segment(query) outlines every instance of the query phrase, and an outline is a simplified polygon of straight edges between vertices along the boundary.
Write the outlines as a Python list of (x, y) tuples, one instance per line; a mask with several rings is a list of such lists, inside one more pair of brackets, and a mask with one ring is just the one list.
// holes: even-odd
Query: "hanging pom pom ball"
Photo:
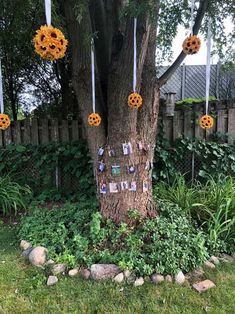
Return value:
[(9, 118), (8, 115), (4, 114), (0, 114), (0, 128), (1, 130), (5, 130), (10, 126), (10, 122), (11, 123)]
[(205, 115), (201, 117), (199, 122), (201, 127), (201, 128), (205, 129), (209, 129), (213, 126), (214, 122), (214, 119), (209, 115)]
[(88, 124), (91, 126), (99, 126), (101, 122), (101, 118), (99, 114), (97, 113), (93, 113), (89, 115), (88, 118)]
[(194, 35), (187, 37), (184, 41), (182, 46), (185, 54), (190, 54), (188, 55), (196, 54), (199, 50), (201, 45), (201, 41), (199, 37), (195, 35)]
[(58, 29), (51, 26), (44, 25), (46, 26), (41, 26), (39, 30), (36, 31), (36, 37), (35, 35), (33, 42), (34, 40), (35, 51), (43, 58), (49, 61), (51, 61), (59, 59), (64, 57), (67, 47), (68, 42), (65, 38), (62, 32)]
[(142, 104), (142, 99), (141, 95), (140, 95), (137, 93), (133, 93), (129, 95), (128, 98), (128, 104), (132, 109), (136, 108), (137, 110)]

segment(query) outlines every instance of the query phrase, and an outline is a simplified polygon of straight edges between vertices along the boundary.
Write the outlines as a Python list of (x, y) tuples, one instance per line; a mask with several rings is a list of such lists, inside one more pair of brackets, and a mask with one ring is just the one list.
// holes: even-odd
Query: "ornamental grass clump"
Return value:
[(5, 176), (0, 177), (0, 212), (4, 215), (10, 214), (13, 212), (16, 214), (19, 210), (26, 209), (29, 203), (29, 202), (31, 195), (31, 191), (29, 187), (27, 186), (22, 186), (17, 183), (13, 181), (9, 175), (5, 175)]

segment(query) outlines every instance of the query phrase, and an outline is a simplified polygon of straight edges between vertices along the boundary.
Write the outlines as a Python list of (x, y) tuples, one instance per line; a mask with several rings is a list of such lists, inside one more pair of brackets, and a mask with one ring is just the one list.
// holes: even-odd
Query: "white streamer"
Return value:
[(207, 44), (207, 55), (206, 72), (206, 114), (208, 114), (208, 106), (209, 98), (210, 80), (210, 67), (211, 49), (211, 19), (209, 19), (208, 23), (208, 27)]
[(51, 24), (51, 0), (45, 0), (45, 12), (47, 25), (50, 26)]
[(91, 44), (91, 66), (92, 82), (92, 101), (93, 113), (95, 113), (95, 104), (96, 106), (95, 99), (95, 70), (94, 53), (94, 42), (92, 39)]
[(0, 60), (0, 109), (1, 113), (4, 113), (4, 109), (3, 94), (3, 90), (2, 75), (1, 62), (1, 58)]
[(190, 31), (191, 35), (193, 35), (193, 31), (194, 17), (193, 13), (194, 13), (195, 0), (191, 0), (191, 22)]
[(136, 88), (137, 74), (137, 55), (136, 38), (136, 34), (137, 22), (137, 18), (134, 18), (134, 57), (133, 74), (133, 92), (136, 92)]

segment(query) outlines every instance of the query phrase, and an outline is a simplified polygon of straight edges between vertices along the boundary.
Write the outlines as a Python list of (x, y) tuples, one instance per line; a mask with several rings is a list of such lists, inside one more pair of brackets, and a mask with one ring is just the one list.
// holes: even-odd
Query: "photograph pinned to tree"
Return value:
[(126, 181), (122, 181), (120, 184), (121, 189), (122, 191), (127, 190), (128, 190), (128, 182)]
[(121, 172), (121, 169), (119, 165), (113, 165), (112, 167), (111, 165), (111, 170), (112, 176), (120, 176)]
[(118, 183), (111, 182), (113, 183), (109, 183), (109, 189), (110, 193), (118, 193), (119, 189), (118, 191)]
[(108, 153), (109, 157), (115, 157), (116, 155), (115, 150), (113, 148), (109, 148)]
[(143, 181), (143, 192), (147, 192), (149, 189), (149, 182), (147, 181)]
[(136, 171), (136, 167), (133, 165), (131, 165), (127, 167), (128, 173), (129, 174), (134, 174)]
[(123, 150), (123, 155), (130, 155), (132, 152), (132, 145), (129, 141), (128, 143), (124, 143), (122, 144)]
[(106, 194), (108, 190), (107, 188), (107, 184), (106, 183), (102, 181), (100, 184), (100, 193), (102, 194)]
[(130, 184), (130, 186), (129, 191), (136, 192), (137, 190), (137, 186), (136, 181), (132, 181)]
[(104, 172), (106, 170), (106, 166), (104, 162), (103, 161), (102, 159), (99, 163), (98, 170), (100, 172)]
[(104, 148), (102, 147), (101, 146), (98, 150), (98, 156), (103, 156), (104, 154)]

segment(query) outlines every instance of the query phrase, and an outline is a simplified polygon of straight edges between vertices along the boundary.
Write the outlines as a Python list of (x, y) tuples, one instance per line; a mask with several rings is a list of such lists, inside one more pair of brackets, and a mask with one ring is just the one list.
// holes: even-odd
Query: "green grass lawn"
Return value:
[(215, 270), (206, 273), (206, 277), (214, 281), (216, 285), (216, 287), (200, 295), (191, 288), (187, 286), (179, 286), (175, 284), (165, 283), (157, 286), (150, 283), (143, 284), (144, 286), (135, 288), (131, 286), (124, 285), (123, 288), (111, 282), (99, 282), (85, 281), (78, 277), (74, 278), (63, 277), (56, 286), (51, 287), (47, 287), (45, 283), (47, 279), (43, 272), (26, 264), (20, 254), (19, 245), (14, 228), (7, 226), (0, 226), (0, 313), (12, 313), (16, 314), (27, 313), (67, 313), (116, 313), (169, 313), (173, 314), (178, 313), (211, 313), (215, 314), (230, 313), (235, 313), (235, 263), (231, 264), (223, 264)]

